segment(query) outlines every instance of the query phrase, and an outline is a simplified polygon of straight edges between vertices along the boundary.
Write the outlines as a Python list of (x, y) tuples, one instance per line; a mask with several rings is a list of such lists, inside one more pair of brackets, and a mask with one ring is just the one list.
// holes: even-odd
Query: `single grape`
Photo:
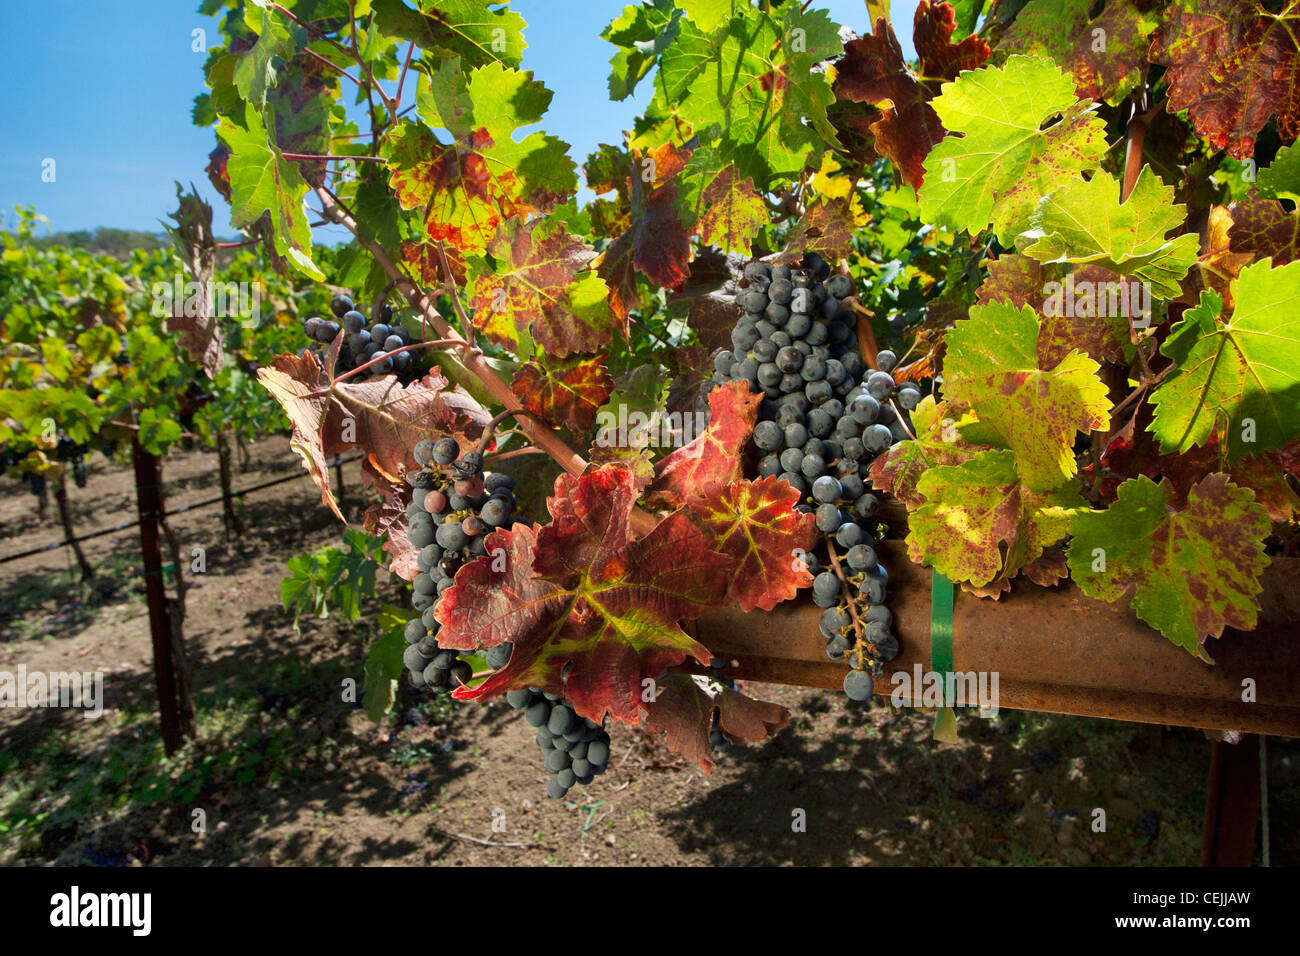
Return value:
[(835, 532), (837, 544), (845, 548), (851, 548), (861, 543), (864, 537), (864, 533), (859, 525), (853, 522), (844, 522)]
[(352, 299), (346, 295), (340, 293), (333, 296), (330, 305), (332, 313), (337, 317), (341, 318), (347, 313), (354, 310), (354, 304)]
[(903, 386), (898, 393), (898, 400), (901, 407), (905, 410), (910, 411), (914, 410), (920, 403), (922, 396), (920, 389), (913, 387)]
[(866, 390), (873, 397), (882, 402), (891, 396), (895, 388), (893, 377), (886, 372), (876, 371), (869, 376), (866, 383)]
[(802, 460), (801, 465), (801, 472), (808, 480), (814, 480), (824, 473), (826, 465), (825, 460), (819, 455), (805, 455)]
[(872, 678), (867, 672), (860, 670), (850, 670), (844, 679), (844, 692), (853, 701), (865, 701), (871, 697), (874, 689)]
[(432, 458), (434, 449), (434, 442), (428, 439), (424, 439), (417, 442), (412, 452), (413, 456), (418, 463), (423, 466), (428, 464)]
[(460, 449), (455, 439), (450, 437), (444, 437), (435, 444), (433, 459), (438, 465), (447, 466), (459, 457)]
[(851, 547), (846, 556), (846, 560), (850, 567), (857, 571), (864, 571), (877, 565), (877, 557), (874, 548), (869, 544), (860, 543)]
[(504, 642), (488, 649), (483, 656), (488, 667), (493, 670), (499, 670), (507, 665), (513, 649), (513, 644), (509, 642)]
[(435, 536), (438, 544), (447, 551), (457, 551), (465, 547), (468, 542), (468, 537), (460, 524), (447, 522), (439, 526)]
[[(754, 427), (753, 434), (754, 442), (761, 450), (771, 452), (782, 448), (785, 443), (782, 429), (773, 421), (761, 421)], [(789, 427), (803, 428), (801, 425), (793, 425)]]
[(812, 493), (815, 500), (825, 503), (833, 503), (840, 499), (842, 491), (840, 482), (832, 476), (826, 475), (816, 479), (813, 484)]
[(886, 349), (878, 352), (876, 361), (877, 367), (881, 372), (888, 373), (892, 372), (897, 364), (897, 355), (891, 350)]
[(817, 528), (824, 533), (834, 533), (842, 523), (842, 517), (838, 506), (832, 503), (820, 505), (816, 511), (815, 523)]
[(869, 426), (863, 431), (862, 442), (867, 452), (873, 456), (888, 450), (893, 443), (893, 436), (890, 428), (878, 423)]
[(350, 333), (358, 333), (363, 329), (366, 323), (365, 317), (361, 313), (354, 310), (350, 310), (341, 317), (341, 324), (344, 329)]

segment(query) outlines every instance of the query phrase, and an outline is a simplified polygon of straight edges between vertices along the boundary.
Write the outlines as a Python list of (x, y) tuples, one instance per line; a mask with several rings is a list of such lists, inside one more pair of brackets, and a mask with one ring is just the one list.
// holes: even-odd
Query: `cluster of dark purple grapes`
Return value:
[(61, 462), (71, 465), (71, 471), (75, 485), (79, 488), (85, 488), (88, 480), (88, 473), (85, 459), (87, 447), (74, 441), (61, 431), (58, 436), (56, 451), (56, 458)]
[(413, 336), (399, 323), (393, 323), (393, 310), (385, 302), (376, 311), (375, 322), (370, 324), (364, 314), (356, 309), (352, 299), (345, 295), (336, 294), (331, 301), (332, 320), (314, 316), (307, 318), (303, 328), (314, 343), (308, 350), (320, 354), (343, 332), (343, 338), (337, 366), (341, 372), (359, 367), (382, 353), (396, 352), (371, 367), (370, 373), (376, 375), (394, 373), (405, 383), (415, 370), (414, 354), (408, 351), (400, 351), (413, 344)]
[[(508, 527), (515, 522), (514, 479), (509, 475), (482, 472), (482, 455), (474, 451), (463, 454), (455, 438), (445, 437), (435, 441), (426, 439), (418, 442), (412, 452), (420, 468), (405, 475), (414, 492), (407, 509), (409, 541), (419, 550), (418, 561), (419, 572), (413, 582), (412, 605), (422, 616), (409, 621), (404, 634), (410, 646), (405, 650), (403, 660), (414, 685), (445, 692), (469, 682), (472, 667), (453, 650), (440, 648), (435, 638), (440, 625), (434, 614), (440, 596), (451, 584), (460, 567), (486, 553), (485, 538), (496, 528)], [(506, 665), (514, 645), (506, 642), (486, 650), (485, 661), (494, 671)]]
[(536, 739), (545, 760), (545, 767), (550, 775), (547, 785), (547, 796), (556, 799), (562, 798), (575, 783), (585, 786), (606, 770), (610, 753), (610, 738), (600, 723), (578, 715), (572, 706), (557, 695), (534, 688), (508, 690), (507, 701), (512, 708), (523, 711), (526, 722), (537, 729)]
[[(887, 574), (876, 555), (878, 500), (865, 480), (874, 458), (911, 434), (906, 415), (920, 400), (920, 389), (911, 384), (897, 386), (891, 373), (897, 358), (888, 350), (878, 353), (878, 369), (862, 380), (866, 369), (856, 348), (856, 315), (843, 303), (854, 291), (850, 277), (831, 273), (828, 263), (812, 252), (797, 266), (749, 262), (735, 300), (743, 314), (732, 331), (732, 348), (715, 356), (715, 374), (705, 391), (725, 382), (743, 380), (764, 396), (753, 435), (760, 476), (781, 477), (800, 493), (799, 510), (813, 513), (829, 557), (803, 551), (801, 558), (814, 577), (813, 600), (828, 611), (821, 620), (829, 657), (850, 663), (844, 689), (850, 698), (861, 701), (871, 695), (871, 675), (898, 653), (898, 642), (889, 629), (892, 617), (884, 605)], [(865, 626), (859, 643), (848, 606), (851, 600)], [(830, 566), (829, 549), (836, 546), (845, 583)]]

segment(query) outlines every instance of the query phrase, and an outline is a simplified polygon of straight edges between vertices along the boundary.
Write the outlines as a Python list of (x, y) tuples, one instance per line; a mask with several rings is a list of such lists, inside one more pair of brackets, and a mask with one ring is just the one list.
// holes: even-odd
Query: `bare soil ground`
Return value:
[[(361, 681), (370, 624), (309, 620), (296, 632), (278, 597), (285, 559), (338, 542), (342, 532), (305, 476), (248, 496), (242, 512), (250, 531), (239, 541), (224, 540), (219, 506), (188, 512), (171, 519), (182, 549), (206, 548), (207, 573), (192, 576), (185, 630), (199, 710), (199, 739), (173, 760), (162, 759), (157, 735), (150, 644), (135, 528), (85, 544), (99, 577), (89, 586), (77, 583), (65, 548), (0, 565), (0, 669), (104, 671), (107, 711), (95, 721), (68, 710), (0, 709), (0, 862), (112, 865), (423, 864), (468, 865), (691, 865), (1026, 864), (1193, 865), (1198, 863), (1209, 743), (1196, 731), (1007, 712), (995, 720), (961, 719), (958, 744), (937, 744), (927, 714), (853, 705), (841, 695), (783, 687), (756, 688), (793, 711), (792, 725), (764, 746), (733, 748), (711, 775), (685, 765), (645, 733), (615, 725), (610, 771), (563, 802), (548, 800), (533, 731), (501, 701), (480, 706), (433, 700), (403, 686), (394, 716), (377, 726), (340, 693), (345, 677)], [(1300, 860), (1300, 745), (1270, 740), (1271, 850), (1274, 865)], [(78, 530), (91, 531), (134, 517), (133, 476), (96, 458), (87, 490), (72, 490)], [(36, 500), (14, 481), (0, 481), (0, 558), (60, 538), (56, 520), (36, 518)], [(169, 458), (163, 470), (171, 509), (216, 495), (216, 455), (196, 450)], [(236, 475), (237, 488), (301, 471), (284, 438), (253, 446), (251, 468)], [(354, 465), (345, 498), (357, 518), (365, 502)], [(385, 585), (384, 600), (402, 604), (397, 585)], [(1098, 807), (1107, 814), (1104, 833), (1093, 830)]]

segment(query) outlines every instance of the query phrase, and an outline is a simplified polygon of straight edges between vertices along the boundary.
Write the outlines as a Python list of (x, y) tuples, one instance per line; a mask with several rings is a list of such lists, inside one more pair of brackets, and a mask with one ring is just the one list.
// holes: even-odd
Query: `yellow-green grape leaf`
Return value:
[(923, 475), (917, 488), (926, 501), (909, 516), (908, 553), (911, 560), (936, 568), (951, 579), (982, 588), (995, 581), (1007, 581), (1042, 555), (1044, 548), (1066, 537), (1072, 513), (1083, 505), (1075, 482), (1042, 495), (1028, 489), (1019, 476), (1013, 452), (989, 449), (960, 464), (934, 467)]
[(1231, 464), (1247, 456), (1276, 449), (1300, 434), (1300, 261), (1274, 269), (1269, 258), (1245, 267), (1230, 287), (1235, 309), (1227, 320), (1222, 318), (1223, 299), (1212, 291), (1202, 291), (1199, 306), (1186, 312), (1161, 347), (1163, 354), (1175, 361), (1176, 367), (1151, 395), (1156, 410), (1150, 428), (1165, 453), (1182, 453), (1217, 436)]
[(956, 80), (943, 85), (942, 94), (930, 103), (950, 133), (927, 155), (920, 198), (922, 218), (955, 231), (979, 232), (992, 223), (1003, 246), (1010, 247), (1016, 235), (1027, 227), (1039, 199), (1099, 163), (1106, 147), (1104, 122), (1095, 112), (1095, 104), (1076, 99), (1073, 80), (1049, 60), (1019, 55), (1010, 57), (1002, 68), (988, 67), (960, 74)]
[[(494, 0), (417, 0), (415, 11), (401, 0), (374, 0), (371, 4), (376, 21), (384, 32), (401, 39), (414, 41), (421, 49), (435, 54), (438, 60), (457, 56), (469, 67), (500, 60), (510, 66), (519, 66), (526, 44), (524, 38), (525, 20), (519, 13)], [(355, 16), (363, 16), (358, 7)]]
[(1174, 188), (1163, 184), (1149, 166), (1144, 166), (1127, 200), (1120, 204), (1120, 183), (1103, 171), (1096, 171), (1090, 180), (1076, 179), (1043, 198), (1032, 218), (1033, 229), (1021, 235), (1024, 255), (1046, 263), (1093, 264), (1150, 282), (1154, 296), (1174, 299), (1180, 292), (1179, 282), (1198, 258), (1199, 238), (1189, 233), (1166, 241), (1164, 233), (1184, 225), (1185, 206), (1173, 204)]
[(1089, 596), (1113, 602), (1129, 595), (1136, 615), (1176, 644), (1195, 654), (1206, 638), (1220, 636), (1225, 625), (1247, 631), (1255, 627), (1261, 585), (1258, 579), (1267, 563), (1263, 541), (1271, 526), (1265, 509), (1255, 501), (1251, 492), (1232, 483), (1226, 474), (1210, 474), (1192, 488), (1183, 507), (1173, 507), (1174, 490), (1167, 481), (1157, 484), (1143, 475), (1121, 484), (1116, 501), (1104, 511), (1081, 510), (1073, 516), (1068, 560), (1072, 577)]
[(740, 177), (733, 166), (726, 166), (701, 193), (701, 203), (703, 210), (696, 223), (696, 232), (704, 243), (716, 245), (725, 251), (749, 255), (752, 241), (768, 222), (768, 210), (762, 197), (755, 191), (752, 179)]
[(1105, 386), (1098, 377), (1099, 364), (1081, 352), (1072, 351), (1050, 369), (1041, 368), (1038, 357), (1039, 318), (1031, 307), (1016, 308), (1003, 302), (969, 309), (970, 318), (956, 322), (946, 337), (945, 396), (951, 401), (969, 405), (981, 423), (981, 435), (996, 434), (1004, 446), (1014, 452), (1018, 469), (1028, 487), (1041, 493), (1063, 484), (1077, 473), (1073, 447), (1076, 434), (1107, 427), (1110, 404)]
[[(250, 109), (245, 112), (246, 129), (225, 117), (220, 118), (216, 133), (231, 151), (227, 166), (231, 190), (232, 223), (237, 227), (252, 227), (265, 213), (270, 215), (275, 251), (300, 271), (320, 282), (326, 278), (311, 258), (312, 239), (303, 203), (309, 187), (294, 163), (285, 160), (277, 146), (270, 142), (262, 118), (256, 111)], [(273, 111), (267, 109), (268, 126), (274, 127)]]

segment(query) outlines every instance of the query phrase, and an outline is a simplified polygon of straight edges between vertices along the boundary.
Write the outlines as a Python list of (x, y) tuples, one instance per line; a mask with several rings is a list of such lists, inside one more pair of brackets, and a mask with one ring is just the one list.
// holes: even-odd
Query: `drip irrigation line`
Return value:
[[(0, 558), (1, 564), (44, 553), (85, 541), (122, 531), (139, 525), (140, 521), (136, 519), (83, 535), (70, 540), (65, 539), (37, 548)], [(243, 489), (232, 491), (230, 497), (235, 498), (282, 483), (303, 478), (303, 473), (284, 476)], [(164, 512), (162, 517), (166, 518), (213, 505), (223, 501), (224, 496), (219, 496)], [(331, 468), (358, 460), (363, 456), (358, 454), (350, 458), (340, 460), (337, 456), (326, 464)]]

